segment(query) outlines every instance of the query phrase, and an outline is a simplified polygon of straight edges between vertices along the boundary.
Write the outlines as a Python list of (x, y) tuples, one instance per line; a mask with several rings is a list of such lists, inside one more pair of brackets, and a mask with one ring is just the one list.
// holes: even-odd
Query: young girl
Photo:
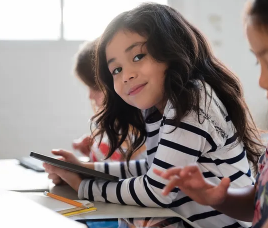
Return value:
[[(101, 108), (104, 98), (104, 94), (96, 83), (95, 78), (94, 64), (95, 56), (95, 52), (99, 38), (91, 42), (85, 42), (79, 49), (75, 57), (75, 64), (74, 69), (75, 73), (82, 81), (88, 87), (89, 93), (89, 98), (92, 104), (95, 113)], [(119, 150), (115, 150), (110, 158), (106, 159), (107, 154), (109, 150), (108, 138), (104, 136), (99, 144), (97, 141), (93, 142), (91, 135), (84, 135), (78, 139), (73, 142), (73, 148), (80, 151), (85, 155), (90, 157), (90, 161), (96, 162), (105, 160), (106, 162), (111, 161), (120, 161), (125, 158)], [(132, 156), (132, 159), (137, 159), (144, 158), (145, 153), (145, 145), (141, 149)], [(126, 142), (123, 147), (127, 147)]]
[(116, 162), (112, 163), (98, 162), (93, 164), (87, 163), (87, 167), (103, 172), (119, 176), (122, 180), (115, 182), (96, 180), (83, 180), (76, 174), (49, 165), (45, 165), (47, 172), (57, 174), (78, 192), (78, 198), (122, 204), (170, 208), (201, 227), (246, 227), (250, 225), (231, 218), (210, 207), (198, 204), (177, 188), (172, 190), (167, 196), (162, 196), (162, 190), (167, 181), (157, 175), (152, 171), (156, 168), (164, 171), (173, 166), (184, 166), (195, 162), (201, 170), (205, 178), (216, 184), (220, 183), (221, 179), (226, 176), (230, 177), (233, 187), (242, 187), (253, 184), (254, 180), (251, 174), (247, 158), (254, 163), (258, 158), (258, 150), (260, 145), (257, 141), (256, 129), (251, 119), (246, 118), (250, 115), (244, 100), (239, 81), (232, 73), (213, 56), (204, 38), (198, 30), (190, 24), (175, 10), (167, 6), (156, 4), (145, 4), (130, 11), (120, 14), (109, 24), (101, 38), (97, 52), (97, 77), (105, 93), (103, 110), (96, 115), (96, 128), (100, 137), (106, 132), (110, 145), (109, 156), (119, 147), (126, 138), (132, 125), (133, 138), (132, 147), (127, 152), (128, 161), (133, 152), (145, 141), (147, 149), (147, 161), (130, 161), (129, 164)]
[[(182, 168), (172, 168), (166, 171), (155, 170), (155, 173), (166, 179), (170, 180), (166, 187), (164, 189), (163, 194), (166, 195), (176, 186), (198, 203), (211, 206), (217, 210), (234, 218), (246, 221), (253, 221), (253, 227), (268, 227), (268, 147), (265, 152), (261, 157), (258, 164), (258, 172), (256, 184), (239, 189), (229, 188), (230, 178), (223, 178), (219, 184), (213, 183), (204, 178), (200, 170), (197, 165), (193, 165)], [(245, 24), (247, 35), (252, 51), (256, 56), (261, 67), (261, 73), (259, 81), (260, 86), (266, 90), (268, 99), (268, 0), (255, 0), (249, 7), (246, 17)]]

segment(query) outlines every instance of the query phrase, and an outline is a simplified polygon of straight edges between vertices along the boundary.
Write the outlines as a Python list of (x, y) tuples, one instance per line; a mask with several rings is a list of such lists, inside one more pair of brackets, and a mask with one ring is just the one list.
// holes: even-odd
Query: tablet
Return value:
[(118, 177), (114, 176), (104, 173), (94, 170), (83, 167), (78, 165), (63, 161), (47, 156), (35, 152), (31, 152), (30, 155), (31, 157), (35, 158), (44, 162), (63, 169), (80, 174), (81, 176), (86, 178), (86, 177), (90, 178), (107, 180), (112, 181), (118, 181), (119, 179)]

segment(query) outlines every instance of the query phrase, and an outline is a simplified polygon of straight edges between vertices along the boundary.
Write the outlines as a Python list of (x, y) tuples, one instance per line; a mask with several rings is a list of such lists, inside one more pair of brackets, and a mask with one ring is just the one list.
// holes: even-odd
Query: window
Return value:
[(143, 2), (156, 2), (162, 4), (167, 4), (167, 0), (153, 0), (149, 1), (139, 0), (0, 0), (0, 40), (57, 40), (61, 39), (70, 40), (91, 40), (101, 35), (108, 23), (117, 15), (122, 12), (133, 8)]
[[(99, 0), (95, 1), (83, 0), (65, 0), (64, 3), (63, 13), (64, 35), (64, 39), (69, 40), (91, 40), (96, 38), (101, 35), (104, 30), (110, 21), (116, 16), (122, 12), (133, 8), (146, 1), (136, 0)], [(157, 1), (152, 1), (162, 4), (166, 4), (168, 0), (159, 0)]]
[(54, 40), (60, 38), (61, 14), (61, 9), (60, 0), (0, 0), (0, 39), (3, 40)]

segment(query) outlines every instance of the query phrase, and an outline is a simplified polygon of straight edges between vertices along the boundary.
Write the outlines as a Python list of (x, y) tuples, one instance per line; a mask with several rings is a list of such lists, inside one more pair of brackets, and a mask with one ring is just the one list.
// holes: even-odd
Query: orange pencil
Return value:
[(64, 197), (53, 194), (46, 191), (45, 190), (44, 195), (45, 195), (57, 200), (64, 202), (77, 207), (84, 208), (90, 208), (88, 207), (83, 204), (70, 199), (68, 199)]

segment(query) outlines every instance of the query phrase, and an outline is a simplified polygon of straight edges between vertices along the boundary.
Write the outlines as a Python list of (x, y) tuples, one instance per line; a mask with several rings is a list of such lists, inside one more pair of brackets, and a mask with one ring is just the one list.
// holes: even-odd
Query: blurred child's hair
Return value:
[(96, 83), (95, 64), (95, 55), (97, 44), (99, 39), (97, 39), (93, 41), (87, 41), (80, 46), (78, 51), (75, 56), (75, 60), (74, 71), (77, 76), (91, 89), (96, 90), (100, 90)]
[(200, 81), (204, 86), (207, 82), (213, 89), (228, 111), (228, 114), (236, 129), (239, 142), (243, 141), (247, 154), (248, 159), (256, 166), (259, 155), (259, 149), (261, 145), (258, 132), (245, 102), (239, 79), (220, 62), (212, 53), (206, 40), (200, 32), (186, 20), (182, 15), (172, 8), (168, 6), (157, 4), (150, 3), (143, 4), (134, 9), (120, 14), (108, 25), (101, 38), (97, 49), (96, 58), (96, 66), (97, 80), (105, 92), (105, 98), (103, 110), (93, 117), (97, 126), (99, 136), (107, 133), (110, 143), (110, 149), (108, 157), (120, 146), (127, 136), (129, 131), (129, 127), (132, 126), (132, 135), (133, 143), (126, 155), (128, 161), (133, 152), (137, 150), (146, 139), (147, 135), (145, 124), (141, 110), (128, 104), (115, 92), (113, 82), (113, 77), (108, 69), (106, 55), (106, 46), (118, 31), (127, 31), (139, 34), (147, 39), (145, 44), (149, 53), (156, 61), (167, 63), (168, 67), (165, 73), (164, 96), (170, 100), (175, 111), (176, 115), (173, 121), (175, 126), (179, 126), (181, 119), (190, 112), (195, 111), (199, 117), (200, 107), (199, 101), (200, 97)]
[(254, 24), (261, 28), (267, 29), (265, 30), (268, 31), (268, 1), (266, 0), (251, 0), (247, 2), (246, 11), (246, 16), (250, 16), (253, 20)]

